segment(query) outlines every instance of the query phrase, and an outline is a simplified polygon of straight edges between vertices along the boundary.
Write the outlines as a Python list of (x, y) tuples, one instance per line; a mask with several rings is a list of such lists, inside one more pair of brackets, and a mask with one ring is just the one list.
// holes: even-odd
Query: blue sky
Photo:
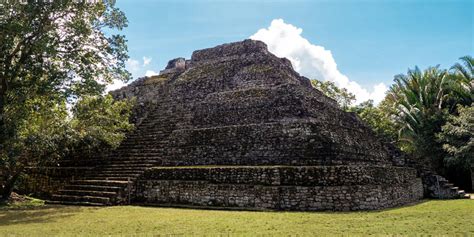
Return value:
[[(293, 26), (302, 30), (299, 36), (311, 44), (329, 51), (341, 74), (371, 92), (374, 85), (382, 83), (387, 86), (391, 84), (395, 74), (403, 73), (416, 65), (422, 68), (439, 64), (444, 68), (450, 67), (461, 56), (474, 54), (474, 1), (422, 1), (408, 0), (388, 1), (378, 0), (356, 1), (323, 1), (297, 0), (263, 1), (235, 0), (231, 1), (189, 0), (117, 0), (118, 7), (124, 11), (129, 20), (129, 27), (122, 32), (127, 36), (131, 61), (129, 65), (135, 77), (144, 76), (147, 70), (157, 72), (165, 66), (168, 60), (178, 57), (189, 58), (193, 50), (211, 47), (219, 44), (247, 39), (261, 29), (268, 29), (274, 19), (280, 19), (284, 22), (280, 27)], [(144, 66), (143, 56), (152, 60)], [(310, 77), (312, 73), (309, 69), (304, 75)], [(320, 77), (326, 76), (313, 71)]]

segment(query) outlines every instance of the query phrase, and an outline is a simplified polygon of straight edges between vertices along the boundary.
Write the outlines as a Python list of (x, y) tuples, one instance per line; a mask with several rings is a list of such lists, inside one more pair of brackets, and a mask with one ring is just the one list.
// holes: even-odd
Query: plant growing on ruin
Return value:
[(328, 81), (311, 80), (311, 84), (317, 89), (319, 90), (327, 96), (335, 100), (343, 110), (348, 110), (349, 108), (356, 99), (354, 94), (350, 93), (346, 88), (340, 88), (335, 85), (334, 82)]
[(374, 105), (373, 100), (369, 100), (358, 105), (351, 107), (349, 110), (358, 114), (358, 115), (366, 124), (370, 126), (375, 133), (381, 138), (388, 142), (395, 143), (397, 139), (397, 125), (391, 120), (389, 112), (391, 108), (387, 105), (386, 101), (382, 101), (378, 106)]
[(3, 199), (8, 198), (16, 180), (26, 166), (39, 164), (68, 154), (78, 144), (82, 144), (87, 140), (92, 140), (91, 145), (106, 144), (114, 147), (123, 136), (123, 132), (130, 129), (128, 122), (130, 107), (126, 102), (113, 102), (110, 97), (103, 97), (106, 85), (115, 80), (128, 80), (131, 76), (125, 69), (125, 62), (128, 58), (125, 38), (121, 35), (105, 33), (105, 29), (121, 29), (127, 26), (127, 20), (123, 12), (116, 8), (113, 1), (97, 1), (90, 3), (83, 1), (29, 1), (25, 4), (20, 1), (10, 1), (0, 4), (0, 170), (0, 194)]

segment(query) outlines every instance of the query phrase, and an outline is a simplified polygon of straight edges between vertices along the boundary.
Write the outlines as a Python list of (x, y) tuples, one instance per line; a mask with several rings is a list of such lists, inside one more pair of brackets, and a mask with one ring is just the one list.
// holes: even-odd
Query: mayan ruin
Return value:
[(112, 93), (116, 99), (136, 97), (138, 104), (133, 118), (137, 125), (136, 130), (129, 134), (117, 150), (100, 158), (94, 163), (87, 160), (81, 164), (76, 160), (69, 164), (65, 160), (63, 165), (69, 167), (90, 166), (86, 170), (77, 174), (58, 188), (52, 197), (52, 203), (104, 205), (137, 203), (177, 206), (181, 205), (227, 207), (250, 209), (302, 210), (334, 210), (338, 211), (383, 209), (410, 203), (423, 198), (423, 185), (414, 168), (408, 166), (406, 157), (378, 139), (372, 131), (352, 113), (343, 112), (334, 101), (312, 87), (308, 79), (295, 72), (287, 59), (279, 58), (268, 52), (266, 45), (260, 41), (247, 40), (193, 52), (190, 61), (180, 58), (171, 60), (166, 68), (157, 76), (143, 78)]
[(269, 0), (242, 1), (96, 0), (0, 0), (0, 236), (325, 236), (474, 236), (474, 45), (472, 0), (441, 1)]

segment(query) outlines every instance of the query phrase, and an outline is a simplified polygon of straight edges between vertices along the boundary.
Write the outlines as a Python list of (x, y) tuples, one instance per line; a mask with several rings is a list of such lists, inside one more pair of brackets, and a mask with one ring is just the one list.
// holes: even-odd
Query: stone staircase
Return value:
[(459, 187), (455, 187), (453, 183), (450, 183), (447, 179), (442, 176), (435, 174), (431, 174), (427, 177), (428, 181), (425, 181), (425, 185), (427, 185), (427, 189), (429, 190), (429, 195), (431, 198), (442, 199), (470, 199), (470, 195), (465, 192), (464, 190), (460, 190)]
[(166, 138), (170, 135), (174, 128), (176, 123), (173, 119), (179, 119), (169, 108), (157, 107), (127, 137), (116, 150), (108, 154), (103, 158), (92, 159), (94, 168), (85, 172), (82, 177), (76, 177), (51, 197), (50, 204), (87, 205), (114, 205), (130, 203), (135, 189), (134, 183), (139, 176), (144, 173), (146, 169), (162, 164), (162, 153), (167, 142)]
[(449, 182), (450, 181), (441, 176), (439, 176), (439, 180), (438, 180), (440, 188), (440, 194), (441, 194), (439, 198), (442, 199), (459, 198), (470, 199), (470, 195), (468, 194), (463, 190), (459, 189), (459, 187), (455, 187), (454, 184)]

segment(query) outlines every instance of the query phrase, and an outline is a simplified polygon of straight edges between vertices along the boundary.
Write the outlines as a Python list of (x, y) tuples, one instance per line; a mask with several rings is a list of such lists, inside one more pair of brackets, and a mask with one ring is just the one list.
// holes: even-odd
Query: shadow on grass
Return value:
[(197, 211), (211, 211), (234, 212), (252, 212), (259, 213), (257, 212), (266, 213), (295, 213), (318, 214), (326, 214), (343, 215), (357, 213), (382, 213), (384, 212), (413, 207), (432, 201), (434, 199), (423, 199), (416, 201), (402, 205), (395, 206), (381, 209), (367, 210), (338, 211), (330, 210), (310, 210), (306, 211), (298, 210), (274, 209), (244, 208), (246, 207), (231, 207), (209, 206), (188, 205), (182, 204), (160, 203), (162, 204), (150, 203), (144, 203), (136, 202), (131, 204), (131, 206), (153, 209), (153, 208), (168, 209), (196, 210)]
[(14, 209), (0, 209), (0, 226), (4, 226), (18, 224), (41, 223), (55, 222), (56, 220), (72, 216), (82, 211), (81, 207), (61, 206), (42, 206), (42, 207)]

